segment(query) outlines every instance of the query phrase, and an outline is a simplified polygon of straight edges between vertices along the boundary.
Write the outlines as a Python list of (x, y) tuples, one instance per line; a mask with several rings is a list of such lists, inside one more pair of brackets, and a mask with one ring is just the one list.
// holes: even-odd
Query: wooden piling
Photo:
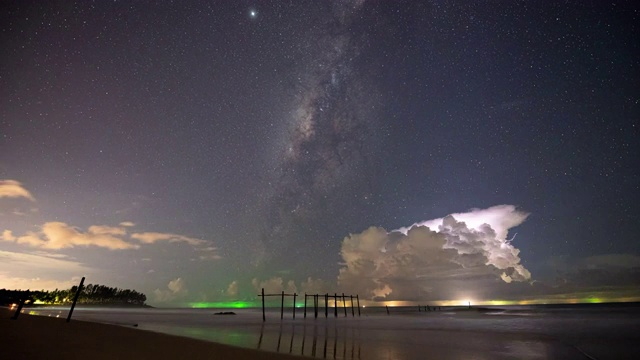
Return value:
[(328, 318), (328, 293), (326, 293), (325, 296), (325, 318)]
[(389, 314), (389, 309), (388, 305), (386, 305), (386, 310), (388, 316)]
[(314, 318), (316, 318), (317, 320), (318, 314), (318, 294), (315, 294), (314, 297)]
[(335, 317), (338, 317), (338, 300), (337, 300), (338, 298), (336, 293), (334, 293), (334, 307)]
[(342, 293), (342, 297), (344, 313), (344, 316), (347, 317), (347, 315), (346, 302), (344, 293)]
[(357, 293), (356, 297), (358, 310), (358, 314), (359, 318), (361, 316), (360, 307), (359, 299), (359, 295)]
[(262, 308), (263, 322), (267, 321), (266, 320), (265, 313), (265, 298), (264, 289), (263, 287), (261, 292), (262, 302)]
[(66, 321), (67, 323), (70, 322), (72, 314), (80, 294), (82, 290), (85, 279), (83, 276), (79, 285), (76, 293)]
[(296, 303), (296, 299), (297, 295), (294, 291), (293, 298), (293, 319), (295, 319)]
[(283, 318), (284, 301), (284, 291), (282, 291), (281, 294), (281, 321)]
[(307, 295), (305, 292), (304, 305), (304, 317), (306, 320), (307, 312)]
[(30, 291), (28, 289), (25, 294), (20, 300), (17, 307), (16, 311), (12, 317), (9, 319), (13, 320), (17, 320), (17, 319), (19, 315), (20, 314), (25, 302), (29, 295)]
[(353, 303), (353, 295), (350, 295), (350, 306), (351, 304), (352, 317), (355, 317), (355, 313)]

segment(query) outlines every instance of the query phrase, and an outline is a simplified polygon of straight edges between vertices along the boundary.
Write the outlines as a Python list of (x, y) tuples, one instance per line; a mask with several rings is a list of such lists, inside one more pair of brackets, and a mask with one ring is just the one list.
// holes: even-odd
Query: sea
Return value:
[[(105, 323), (203, 340), (265, 351), (299, 355), (312, 358), (349, 360), (470, 359), (640, 359), (640, 303), (617, 303), (611, 304), (536, 305), (487, 307), (443, 307), (437, 308), (399, 307), (368, 307), (359, 309), (319, 307), (317, 313), (312, 309), (292, 308), (267, 308), (263, 316), (262, 308), (234, 309), (146, 308), (114, 308), (76, 307), (72, 315), (72, 321), (77, 320)], [(67, 318), (69, 309), (40, 307), (25, 309), (28, 314)], [(235, 314), (215, 314), (231, 311)]]

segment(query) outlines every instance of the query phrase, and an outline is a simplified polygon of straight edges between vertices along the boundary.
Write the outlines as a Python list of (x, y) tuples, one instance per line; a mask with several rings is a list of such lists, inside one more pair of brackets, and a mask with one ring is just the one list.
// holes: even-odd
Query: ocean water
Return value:
[[(339, 309), (337, 318), (333, 309), (329, 309), (327, 318), (323, 307), (319, 310), (317, 319), (309, 309), (305, 319), (302, 309), (297, 309), (293, 320), (292, 309), (285, 309), (284, 319), (280, 320), (280, 309), (267, 309), (266, 322), (262, 321), (262, 309), (234, 309), (235, 315), (213, 315), (230, 309), (153, 309), (75, 308), (73, 319), (115, 324), (123, 326), (137, 325), (138, 329), (189, 337), (236, 346), (324, 359), (369, 359), (373, 360), (438, 359), (640, 359), (640, 304), (590, 304), (585, 305), (512, 306), (477, 308), (444, 308), (440, 311), (418, 312), (417, 307), (391, 308), (388, 316), (385, 308), (363, 308), (360, 316), (349, 308), (345, 317), (344, 309)], [(34, 315), (66, 317), (68, 310), (57, 308), (36, 308), (25, 310)]]

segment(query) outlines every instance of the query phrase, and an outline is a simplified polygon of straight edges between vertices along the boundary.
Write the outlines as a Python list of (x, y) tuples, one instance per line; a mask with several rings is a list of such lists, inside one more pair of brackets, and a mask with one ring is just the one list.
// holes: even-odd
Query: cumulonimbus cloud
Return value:
[(340, 286), (369, 296), (374, 299), (406, 299), (431, 296), (435, 293), (444, 293), (448, 283), (469, 281), (479, 278), (486, 279), (492, 277), (502, 279), (505, 283), (526, 281), (531, 278), (530, 272), (520, 263), (519, 252), (506, 237), (510, 229), (522, 223), (529, 215), (510, 205), (501, 205), (485, 209), (473, 209), (466, 213), (452, 214), (442, 218), (417, 223), (409, 227), (389, 232), (382, 228), (372, 227), (359, 234), (352, 234), (343, 240), (341, 254), (344, 263), (339, 273), (338, 282)]
[(0, 198), (25, 198), (32, 201), (35, 201), (35, 199), (32, 195), (27, 189), (23, 187), (21, 183), (15, 180), (4, 179), (6, 180), (0, 180)]

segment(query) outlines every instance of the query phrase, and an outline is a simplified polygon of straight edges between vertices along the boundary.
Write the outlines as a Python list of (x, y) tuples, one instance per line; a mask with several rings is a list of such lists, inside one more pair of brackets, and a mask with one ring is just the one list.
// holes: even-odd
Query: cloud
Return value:
[(346, 291), (363, 294), (372, 299), (396, 299), (409, 300), (429, 297), (443, 298), (453, 296), (468, 284), (474, 287), (500, 279), (505, 283), (528, 281), (531, 277), (529, 271), (520, 264), (519, 251), (506, 238), (509, 229), (522, 223), (528, 215), (508, 204), (484, 209), (477, 209), (415, 224), (409, 227), (390, 232), (378, 227), (372, 227), (359, 234), (351, 234), (342, 241), (341, 255), (344, 262), (338, 276), (338, 284)]
[(20, 182), (14, 180), (10, 180), (6, 179), (7, 180), (0, 180), (0, 198), (6, 197), (7, 198), (25, 198), (32, 201), (35, 201), (35, 199), (28, 190), (24, 188)]
[(323, 280), (319, 279), (314, 279), (309, 276), (306, 280), (301, 283), (301, 292), (309, 294), (319, 294), (328, 292), (328, 287), (327, 283)]
[(221, 258), (216, 248), (206, 241), (176, 234), (155, 232), (135, 233), (128, 235), (127, 228), (134, 223), (127, 222), (121, 223), (119, 227), (103, 225), (92, 225), (84, 232), (78, 228), (62, 222), (46, 222), (38, 232), (30, 231), (21, 236), (16, 236), (9, 230), (4, 230), (0, 235), (0, 240), (43, 249), (60, 249), (91, 246), (113, 250), (137, 249), (142, 246), (130, 240), (134, 239), (145, 245), (161, 242), (167, 242), (174, 243), (179, 242), (189, 244), (198, 254), (198, 260), (216, 260)]
[(283, 291), (290, 294), (297, 293), (297, 287), (292, 279), (288, 281), (285, 288), (283, 279), (280, 277), (273, 277), (265, 281), (261, 281), (256, 278), (252, 279), (252, 284), (254, 288), (259, 293), (263, 287), (265, 292), (267, 294), (279, 293)]
[(237, 296), (238, 292), (238, 282), (234, 280), (228, 286), (226, 292), (227, 295), (232, 297)]
[(134, 227), (135, 225), (136, 224), (130, 221), (125, 221), (123, 222), (122, 222), (118, 225), (125, 227)]
[(8, 230), (4, 230), (0, 236), (0, 240), (12, 242), (16, 240), (17, 239), (13, 236), (12, 231)]
[(170, 281), (169, 282), (166, 289), (155, 289), (154, 293), (156, 301), (161, 302), (170, 302), (183, 297), (187, 295), (188, 293), (185, 282), (180, 277)]
[(138, 240), (143, 243), (150, 244), (162, 241), (173, 242), (184, 242), (194, 246), (203, 245), (205, 241), (198, 239), (188, 237), (181, 235), (169, 233), (149, 232), (142, 233), (135, 233), (131, 235), (131, 238)]
[(63, 222), (47, 222), (41, 227), (41, 231), (37, 232), (28, 232), (24, 235), (18, 237), (14, 236), (9, 232), (9, 239), (6, 235), (7, 231), (3, 232), (3, 240), (14, 241), (19, 244), (46, 249), (59, 249), (77, 247), (85, 247), (92, 246), (105, 248), (113, 250), (120, 249), (137, 249), (139, 245), (129, 243), (117, 236), (124, 235), (118, 229), (105, 226), (91, 226), (87, 232), (83, 232)]

